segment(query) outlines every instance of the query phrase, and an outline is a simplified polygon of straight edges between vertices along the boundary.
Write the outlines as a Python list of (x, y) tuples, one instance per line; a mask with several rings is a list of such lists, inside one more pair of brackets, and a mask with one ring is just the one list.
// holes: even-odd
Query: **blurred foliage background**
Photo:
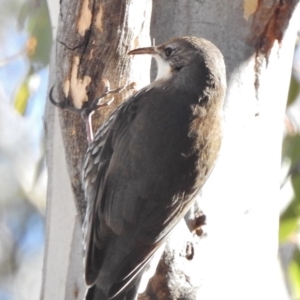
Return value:
[(44, 218), (46, 195), (47, 173), (44, 154), (43, 114), (46, 98), (49, 58), (52, 42), (52, 33), (46, 0), (0, 0), (1, 9), (0, 28), (0, 179), (0, 300), (32, 300), (39, 299), (42, 280), (42, 269), (45, 231)]
[[(0, 0), (1, 9), (0, 30), (0, 179), (0, 300), (33, 300), (38, 299), (41, 287), (45, 228), (44, 217), (46, 198), (47, 173), (45, 161), (43, 121), (43, 115), (47, 91), (49, 58), (52, 42), (52, 32), (46, 0)], [(295, 47), (295, 53), (283, 137), (281, 205), (279, 257), (286, 286), (291, 299), (300, 300), (300, 152), (300, 43), (298, 38)]]
[(282, 149), (282, 170), (283, 178), (281, 188), (281, 192), (282, 210), (280, 220), (279, 240), (280, 244), (279, 251), (281, 263), (287, 288), (292, 300), (300, 300), (300, 32), (298, 32), (298, 36), (296, 40), (291, 80), (287, 104)]

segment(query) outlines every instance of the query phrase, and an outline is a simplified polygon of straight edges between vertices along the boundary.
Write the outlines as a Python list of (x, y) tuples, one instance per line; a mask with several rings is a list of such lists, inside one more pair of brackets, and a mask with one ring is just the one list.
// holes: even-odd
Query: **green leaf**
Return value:
[(292, 73), (291, 77), (289, 91), (288, 95), (287, 106), (291, 105), (296, 99), (299, 94), (300, 90), (300, 84), (295, 78)]
[(289, 277), (290, 279), (292, 294), (292, 299), (300, 299), (300, 252), (299, 248), (296, 248), (294, 254), (293, 258), (289, 265), (288, 270)]
[(298, 176), (292, 176), (292, 184), (294, 192), (294, 198), (282, 214), (280, 218), (279, 239), (280, 242), (284, 242), (287, 239), (294, 233), (296, 232), (299, 223), (300, 217), (300, 175), (296, 175)]
[(19, 24), (23, 25), (26, 24), (26, 29), (29, 33), (29, 37), (26, 46), (26, 52), (33, 68), (37, 71), (42, 68), (46, 66), (49, 62), (49, 60), (52, 42), (52, 32), (50, 20), (49, 13), (46, 0), (29, 0), (24, 3), (19, 16)]
[(296, 230), (298, 225), (298, 219), (295, 215), (294, 217), (288, 218), (280, 218), (279, 237), (279, 242), (282, 243), (286, 241)]
[(300, 136), (299, 134), (296, 134), (292, 135), (287, 135), (284, 139), (282, 149), (282, 156), (283, 158), (287, 158), (291, 161), (291, 165), (292, 167), (299, 161), (300, 157)]
[(25, 79), (20, 86), (17, 91), (14, 100), (14, 107), (22, 116), (25, 113), (30, 95), (30, 93), (28, 83), (28, 78), (25, 78)]
[(297, 208), (297, 213), (299, 217), (300, 215), (300, 177), (299, 172), (296, 172), (292, 173), (292, 184), (295, 194), (295, 198), (298, 203)]

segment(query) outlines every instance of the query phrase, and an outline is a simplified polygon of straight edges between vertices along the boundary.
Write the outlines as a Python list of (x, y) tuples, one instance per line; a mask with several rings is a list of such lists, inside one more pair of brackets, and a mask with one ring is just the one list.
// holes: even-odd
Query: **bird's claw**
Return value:
[(53, 94), (54, 85), (53, 85), (50, 90), (49, 95), (49, 99), (51, 103), (55, 106), (59, 108), (68, 110), (74, 112), (78, 112), (81, 110), (69, 105), (67, 102), (68, 101), (61, 101), (59, 102), (54, 99)]
[(110, 85), (109, 80), (105, 78), (101, 80), (104, 84), (104, 93), (95, 99), (90, 102), (86, 107), (82, 108), (77, 108), (68, 104), (66, 100), (59, 102), (55, 100), (53, 96), (53, 92), (54, 86), (50, 89), (49, 96), (50, 102), (57, 107), (66, 110), (80, 114), (86, 125), (87, 136), (89, 144), (93, 141), (93, 134), (91, 121), (91, 117), (93, 113), (97, 110), (110, 105), (114, 101), (114, 97), (111, 98), (103, 103), (104, 98), (110, 95), (122, 92), (125, 88), (125, 86), (116, 89), (110, 90)]
[(106, 79), (101, 80), (105, 83), (104, 92), (101, 96), (98, 97), (94, 100), (86, 107), (82, 108), (76, 108), (68, 104), (67, 101), (61, 101), (59, 102), (55, 100), (53, 96), (53, 92), (54, 86), (50, 89), (49, 96), (50, 102), (57, 107), (63, 109), (77, 113), (78, 113), (82, 116), (92, 113), (96, 110), (100, 109), (101, 107), (108, 106), (114, 101), (114, 98), (102, 103), (102, 100), (109, 95), (117, 93), (120, 93), (125, 87), (125, 86), (112, 90), (110, 90), (110, 85), (108, 80)]

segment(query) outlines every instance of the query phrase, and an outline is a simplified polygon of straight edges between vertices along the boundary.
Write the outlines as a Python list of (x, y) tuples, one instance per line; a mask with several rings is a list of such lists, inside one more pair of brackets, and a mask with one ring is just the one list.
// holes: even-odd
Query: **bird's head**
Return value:
[[(175, 76), (182, 75), (189, 81), (192, 73), (196, 78), (203, 75), (208, 72), (218, 73), (219, 71), (225, 74), (225, 68), (222, 55), (218, 49), (210, 42), (204, 39), (189, 36), (187, 37), (183, 37), (175, 38), (159, 46), (148, 47), (135, 49), (128, 53), (132, 55), (141, 54), (150, 54), (156, 59), (158, 70), (156, 80), (167, 80)], [(213, 74), (219, 77), (219, 74)]]
[(128, 53), (133, 55), (140, 54), (148, 54), (154, 57), (157, 63), (157, 75), (156, 80), (161, 79), (169, 79), (176, 72), (180, 71), (183, 67), (187, 65), (187, 61), (188, 55), (185, 55), (188, 49), (182, 42), (182, 40), (175, 39), (168, 42), (158, 46), (139, 48), (131, 51)]

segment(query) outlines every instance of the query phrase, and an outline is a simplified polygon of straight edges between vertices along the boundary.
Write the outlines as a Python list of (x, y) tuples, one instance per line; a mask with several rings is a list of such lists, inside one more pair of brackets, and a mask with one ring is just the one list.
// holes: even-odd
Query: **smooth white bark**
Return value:
[[(263, 60), (260, 72), (255, 69), (256, 52), (247, 42), (251, 29), (249, 15), (244, 6), (247, 1), (232, 1), (225, 3), (216, 0), (213, 5), (208, 1), (180, 1), (164, 3), (154, 1), (153, 9), (154, 17), (152, 22), (151, 33), (159, 43), (173, 36), (192, 35), (208, 38), (220, 48), (224, 56), (227, 69), (228, 89), (224, 113), (225, 117), (224, 139), (221, 153), (217, 166), (203, 190), (203, 196), (199, 202), (200, 207), (207, 217), (206, 237), (198, 242), (195, 258), (193, 264), (197, 265), (198, 287), (197, 299), (285, 299), (283, 286), (278, 286), (279, 276), (277, 262), (279, 203), (279, 189), (282, 129), (296, 33), (296, 23), (299, 18), (299, 10), (295, 12), (280, 46), (276, 40), (268, 60)], [(179, 242), (174, 233), (171, 243)], [(259, 86), (255, 87), (256, 76), (258, 76)]]

